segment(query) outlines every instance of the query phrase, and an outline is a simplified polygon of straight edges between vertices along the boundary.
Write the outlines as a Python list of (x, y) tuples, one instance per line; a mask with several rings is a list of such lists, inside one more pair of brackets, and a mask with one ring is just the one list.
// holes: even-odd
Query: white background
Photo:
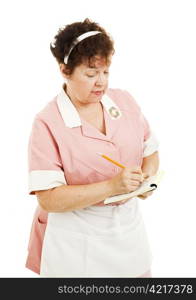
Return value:
[(160, 168), (165, 171), (165, 176), (158, 190), (149, 199), (140, 201), (154, 257), (152, 272), (154, 277), (196, 277), (196, 247), (195, 236), (196, 222), (195, 169), (196, 163), (195, 128), (196, 122), (195, 111), (196, 91), (195, 87), (196, 67), (196, 45), (195, 41), (196, 15), (196, 2), (191, 0), (105, 1), (84, 1), (1, 1), (0, 14), (0, 27), (1, 53), (0, 57), (1, 95), (1, 189), (0, 222), (1, 237), (0, 256), (0, 277), (39, 277), (24, 267), (27, 254), (27, 247), (32, 219), (37, 202), (36, 197), (28, 195), (27, 146), (33, 118), (59, 91), (63, 82), (56, 62), (49, 49), (49, 44), (60, 27), (73, 22), (82, 21), (87, 17), (103, 26), (114, 38), (116, 51), (110, 73), (110, 87), (127, 89), (135, 98), (160, 141)]

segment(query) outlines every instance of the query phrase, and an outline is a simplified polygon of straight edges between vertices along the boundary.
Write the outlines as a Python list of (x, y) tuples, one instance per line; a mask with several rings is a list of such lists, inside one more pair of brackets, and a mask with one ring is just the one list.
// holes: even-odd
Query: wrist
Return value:
[(110, 197), (114, 195), (116, 195), (115, 190), (115, 186), (112, 179), (110, 179), (106, 181), (107, 189), (107, 193), (109, 198)]

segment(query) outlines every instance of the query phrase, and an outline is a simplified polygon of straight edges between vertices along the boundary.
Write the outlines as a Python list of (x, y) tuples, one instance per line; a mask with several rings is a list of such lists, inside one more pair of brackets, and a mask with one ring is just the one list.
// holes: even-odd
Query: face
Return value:
[(94, 63), (90, 66), (84, 63), (76, 67), (71, 75), (64, 75), (67, 80), (67, 89), (66, 91), (68, 95), (75, 104), (79, 106), (82, 106), (99, 102), (108, 87), (109, 69), (111, 62), (111, 56), (107, 66), (105, 59), (96, 55)]

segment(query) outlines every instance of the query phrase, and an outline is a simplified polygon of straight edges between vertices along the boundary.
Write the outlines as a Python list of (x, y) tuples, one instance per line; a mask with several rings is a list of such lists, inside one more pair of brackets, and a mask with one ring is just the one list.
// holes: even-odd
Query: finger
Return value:
[(147, 192), (141, 195), (139, 195), (139, 198), (141, 196), (141, 198), (145, 198), (149, 196), (154, 192), (152, 191), (148, 192)]
[(143, 195), (138, 195), (139, 198), (144, 199), (148, 197)]
[(130, 168), (131, 172), (133, 173), (142, 174), (142, 170), (141, 167), (137, 166)]
[(145, 180), (149, 178), (151, 176), (149, 174), (145, 173), (143, 173), (143, 177)]
[(131, 179), (136, 181), (143, 182), (143, 178), (144, 179), (142, 175), (143, 174), (138, 174), (132, 173), (131, 175)]
[(153, 192), (154, 191), (150, 191), (145, 193), (142, 195), (150, 196)]
[(138, 187), (141, 183), (140, 181), (131, 180), (129, 183), (130, 185)]
[(145, 198), (149, 195), (143, 194), (138, 196), (142, 197), (140, 198)]
[(147, 193), (147, 197), (148, 196), (152, 195), (153, 191), (151, 191)]

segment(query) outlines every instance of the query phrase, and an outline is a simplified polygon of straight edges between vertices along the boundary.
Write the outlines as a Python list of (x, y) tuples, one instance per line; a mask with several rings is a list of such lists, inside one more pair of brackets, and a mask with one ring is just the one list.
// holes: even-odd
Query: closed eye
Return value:
[(86, 76), (91, 78), (95, 76), (96, 75), (90, 75), (86, 74), (88, 75)]
[[(96, 74), (90, 75), (91, 74), (87, 74), (86, 73), (87, 77), (92, 78), (96, 76)], [(103, 73), (108, 75), (109, 73), (110, 72), (106, 71)]]

